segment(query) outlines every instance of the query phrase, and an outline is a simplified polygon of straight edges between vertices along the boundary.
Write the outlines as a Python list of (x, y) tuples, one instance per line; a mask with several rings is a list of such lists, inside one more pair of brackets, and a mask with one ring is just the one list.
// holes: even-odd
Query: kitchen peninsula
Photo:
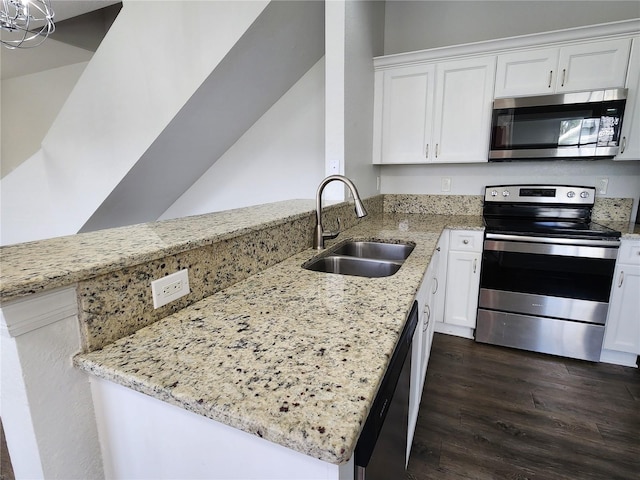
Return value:
[[(323, 274), (302, 269), (301, 264), (319, 253), (309, 248), (313, 223), (312, 202), (298, 201), (109, 231), (3, 248), (3, 315), (12, 341), (55, 326), (51, 323), (29, 332), (27, 323), (13, 323), (15, 305), (24, 305), (36, 291), (45, 296), (52, 287), (77, 293), (83, 353), (75, 357), (76, 366), (91, 374), (94, 394), (121, 390), (122, 396), (143, 394), (140, 405), (170, 404), (243, 431), (265, 444), (267, 439), (324, 465), (328, 478), (346, 478), (333, 467), (349, 461), (361, 427), (441, 233), (446, 228), (482, 230), (478, 197), (460, 197), (454, 205), (446, 195), (439, 199), (404, 196), (381, 196), (366, 201), (371, 216), (355, 224), (348, 204), (327, 207), (327, 216), (353, 222), (336, 241), (350, 238), (411, 241), (417, 246), (400, 270), (391, 277), (376, 279)], [(181, 304), (150, 310), (149, 281), (179, 268), (189, 268), (192, 293)], [(139, 427), (110, 434), (124, 436), (137, 430), (162, 445), (165, 425), (138, 419)], [(106, 398), (95, 399), (101, 441), (106, 427), (127, 428), (125, 414), (119, 424), (102, 417)], [(54, 245), (58, 252), (48, 269), (33, 253), (39, 250), (44, 256)], [(114, 466), (111, 447), (102, 445), (106, 474)], [(118, 239), (112, 250), (98, 239), (112, 235)], [(76, 388), (86, 388), (86, 379), (76, 368)], [(78, 449), (78, 437), (66, 439)], [(148, 461), (163, 464), (161, 455)], [(86, 242), (83, 250), (72, 242)], [(85, 260), (73, 262), (74, 253)]]

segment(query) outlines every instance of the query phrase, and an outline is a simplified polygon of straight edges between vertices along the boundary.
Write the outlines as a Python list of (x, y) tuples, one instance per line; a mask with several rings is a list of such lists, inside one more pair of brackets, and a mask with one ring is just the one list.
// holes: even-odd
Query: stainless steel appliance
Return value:
[(485, 232), (476, 333), (476, 341), (587, 360), (599, 361), (620, 233), (591, 221), (591, 215), (595, 194), (594, 187), (547, 185), (500, 185), (486, 187), (483, 210)]
[(495, 99), (492, 120), (489, 160), (494, 161), (533, 159), (575, 158), (580, 159), (611, 158), (618, 153), (621, 129), (627, 94), (626, 88), (541, 96)]
[(355, 449), (356, 480), (380, 480), (399, 479), (405, 477), (408, 424), (412, 343), (413, 335), (418, 322), (418, 303), (414, 302), (405, 326), (396, 347)]

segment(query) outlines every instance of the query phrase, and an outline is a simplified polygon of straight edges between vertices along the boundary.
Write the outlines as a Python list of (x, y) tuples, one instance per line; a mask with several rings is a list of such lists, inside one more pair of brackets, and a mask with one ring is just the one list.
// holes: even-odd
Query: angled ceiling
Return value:
[(17, 77), (90, 60), (94, 52), (122, 7), (121, 1), (107, 0), (52, 0), (56, 30), (45, 42), (35, 48), (10, 50), (5, 48), (0, 48), (0, 66), (1, 78), (5, 79)]
[(83, 232), (156, 220), (199, 178), (293, 85), (324, 55), (324, 1), (272, 1), (271, 2), (124, 178), (79, 231)]

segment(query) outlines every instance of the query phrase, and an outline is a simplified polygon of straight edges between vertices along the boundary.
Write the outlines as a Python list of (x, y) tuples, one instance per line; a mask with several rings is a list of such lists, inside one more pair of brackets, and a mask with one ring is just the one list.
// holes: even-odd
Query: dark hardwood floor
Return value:
[(500, 479), (521, 480), (529, 479), (558, 480), (640, 480), (640, 373), (637, 369), (575, 360), (475, 343), (471, 340), (435, 333), (407, 476), (407, 480), (448, 479), (496, 480)]

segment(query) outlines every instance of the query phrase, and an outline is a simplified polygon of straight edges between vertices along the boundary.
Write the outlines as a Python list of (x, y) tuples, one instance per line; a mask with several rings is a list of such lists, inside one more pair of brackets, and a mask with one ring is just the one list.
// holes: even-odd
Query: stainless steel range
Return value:
[(476, 341), (592, 361), (599, 361), (620, 233), (591, 221), (591, 214), (595, 198), (595, 187), (549, 185), (499, 185), (486, 187), (483, 211), (485, 233), (476, 334)]

